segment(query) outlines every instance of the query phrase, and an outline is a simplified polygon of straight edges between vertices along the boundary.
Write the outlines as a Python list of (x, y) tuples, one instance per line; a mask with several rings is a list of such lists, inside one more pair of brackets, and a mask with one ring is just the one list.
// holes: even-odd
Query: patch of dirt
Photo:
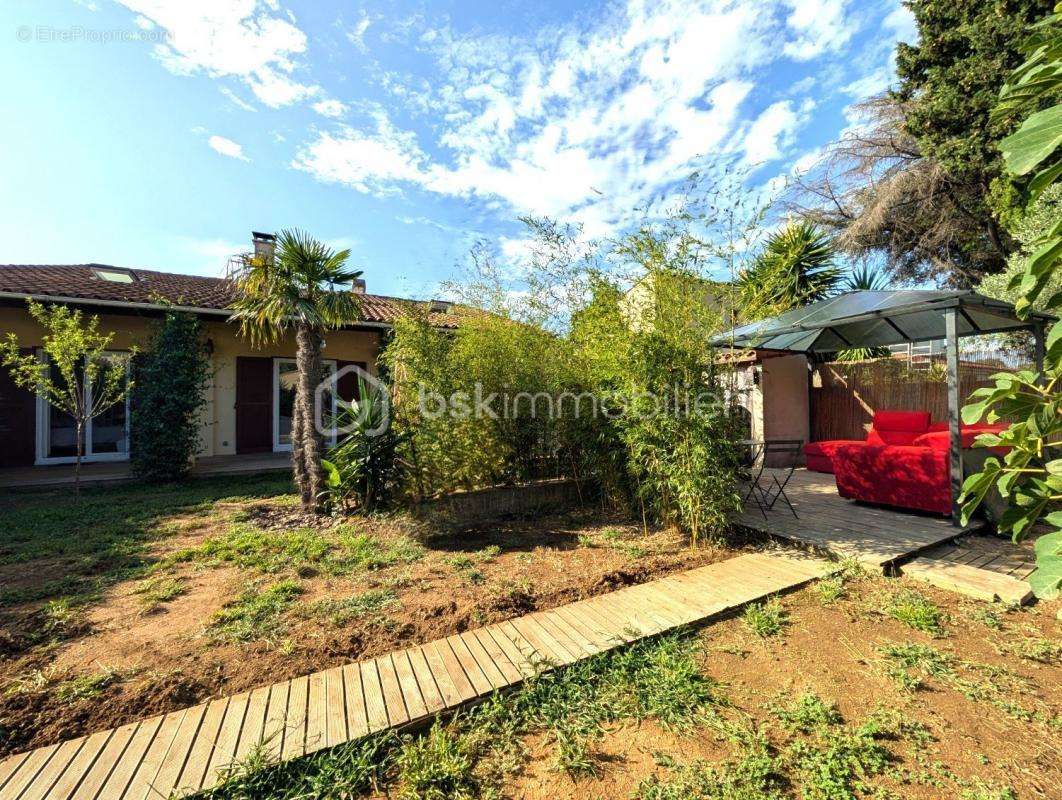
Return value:
[[(108, 588), (101, 599), (82, 610), (49, 644), (31, 645), (41, 626), (42, 602), (7, 608), (0, 642), (0, 754), (24, 750), (233, 693), (398, 649), (734, 556), (744, 548), (705, 544), (692, 549), (678, 533), (642, 530), (642, 526), (585, 512), (534, 520), (516, 520), (461, 529), (426, 539), (424, 555), (415, 561), (349, 575), (314, 574), (312, 570), (267, 575), (227, 564), (181, 563), (162, 575), (182, 580), (185, 592), (145, 614), (140, 579), (120, 582)], [(252, 583), (265, 587), (285, 579), (297, 580), (303, 592), (283, 619), (280, 631), (267, 641), (220, 643), (206, 633), (214, 615)], [(148, 549), (154, 557), (192, 547), (225, 529), (236, 511), (241, 521), (282, 531), (308, 522), (297, 509), (283, 503), (251, 501), (217, 508), (212, 518), (192, 514), (167, 520), (166, 530)], [(320, 600), (340, 601), (372, 591), (393, 593), (394, 601), (380, 611), (336, 621), (325, 613), (311, 613)], [(385, 544), (400, 537), (405, 541), (415, 525), (401, 519), (346, 520)], [(91, 697), (59, 700), (61, 681), (106, 673), (118, 675)], [(39, 688), (18, 691), (35, 680)]]
[[(875, 578), (862, 581), (847, 600), (824, 606), (814, 586), (782, 598), (790, 620), (781, 636), (763, 639), (752, 634), (738, 615), (711, 623), (699, 634), (705, 648), (704, 672), (723, 683), (723, 693), (733, 705), (725, 713), (748, 716), (754, 725), (764, 725), (771, 742), (781, 751), (788, 738), (770, 708), (811, 692), (836, 705), (846, 724), (856, 726), (880, 709), (897, 711), (906, 723), (922, 723), (933, 738), (921, 746), (908, 740), (885, 742), (897, 758), (886, 774), (870, 781), (893, 792), (884, 796), (929, 800), (960, 796), (979, 781), (996, 789), (1010, 787), (1018, 798), (1056, 798), (1062, 782), (1062, 662), (1042, 663), (1005, 652), (1023, 637), (1060, 642), (1062, 627), (1055, 617), (1062, 603), (1048, 603), (1013, 612), (904, 580)], [(599, 776), (575, 780), (555, 767), (555, 745), (543, 734), (525, 740), (530, 756), (524, 770), (507, 784), (502, 796), (530, 800), (564, 797), (585, 800), (631, 797), (646, 778), (673, 775), (666, 762), (689, 763), (697, 759), (716, 764), (741, 758), (741, 749), (704, 726), (687, 736), (673, 734), (652, 723), (612, 727), (594, 747)], [(933, 677), (918, 691), (903, 690), (886, 674), (880, 646), (909, 642), (931, 646), (960, 660), (988, 666), (983, 678), (1004, 688), (1000, 699), (1036, 712), (1040, 718), (1026, 721), (985, 699), (972, 699)], [(947, 613), (946, 637), (934, 639), (881, 613), (881, 598), (902, 586), (922, 593)], [(1003, 630), (994, 630), (975, 620), (975, 615), (991, 607), (1002, 617)], [(793, 787), (793, 797), (801, 796), (798, 785)], [(973, 797), (1006, 797), (988, 793)]]

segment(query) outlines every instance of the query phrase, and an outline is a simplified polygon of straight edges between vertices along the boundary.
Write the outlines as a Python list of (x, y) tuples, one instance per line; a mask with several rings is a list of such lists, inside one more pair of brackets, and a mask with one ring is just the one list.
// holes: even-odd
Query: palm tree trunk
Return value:
[[(305, 463), (305, 454), (301, 445), (302, 439), (303, 416), (299, 405), (295, 403), (292, 410), (292, 419), (290, 435), (290, 441), (292, 449), (292, 461), (295, 484), (300, 494), (302, 504), (305, 508), (310, 506), (310, 492), (308, 475)], [(298, 391), (298, 384), (296, 384), (296, 394)]]
[(293, 440), (293, 450), (297, 447), (301, 449), (302, 466), (305, 472), (305, 483), (300, 486), (304, 508), (318, 514), (324, 505), (321, 492), (325, 486), (321, 462), (323, 448), (321, 436), (317, 429), (314, 411), (315, 391), (320, 381), (321, 369), (321, 351), (322, 339), (319, 333), (301, 324), (296, 332), (298, 381), (295, 402), (295, 413), (300, 419), (299, 440)]

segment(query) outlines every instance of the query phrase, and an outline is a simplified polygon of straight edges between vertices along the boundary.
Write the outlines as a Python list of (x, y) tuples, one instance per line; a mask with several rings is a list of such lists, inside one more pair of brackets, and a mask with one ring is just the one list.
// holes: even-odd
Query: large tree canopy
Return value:
[(817, 167), (799, 182), (795, 206), (816, 222), (838, 231), (838, 245), (854, 255), (883, 254), (892, 277), (899, 282), (972, 286), (984, 276), (1002, 270), (1015, 245), (1002, 225), (1013, 202), (1008, 181), (1003, 180), (998, 142), (1015, 128), (1013, 119), (989, 119), (1001, 87), (1012, 69), (1024, 60), (1019, 49), (1031, 24), (1050, 11), (1050, 0), (908, 0), (920, 33), (916, 44), (900, 44), (896, 55), (898, 87), (862, 105), (863, 123), (834, 145)]

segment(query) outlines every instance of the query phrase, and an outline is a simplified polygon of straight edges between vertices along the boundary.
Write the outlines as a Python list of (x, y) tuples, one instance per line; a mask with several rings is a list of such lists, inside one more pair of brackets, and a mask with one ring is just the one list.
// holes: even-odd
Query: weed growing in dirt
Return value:
[(906, 590), (898, 593), (894, 596), (887, 608), (888, 615), (912, 628), (929, 634), (937, 638), (945, 636), (946, 632), (943, 627), (944, 614), (937, 606), (917, 592)]
[(185, 593), (187, 589), (184, 580), (178, 577), (169, 577), (161, 575), (157, 575), (144, 580), (135, 588), (134, 593), (138, 595), (142, 613), (147, 614), (159, 610), (163, 604)]
[(367, 591), (344, 599), (324, 598), (299, 609), (297, 613), (304, 618), (327, 618), (334, 626), (343, 626), (358, 620), (382, 623), (386, 618), (385, 611), (400, 605), (394, 592), (388, 589)]
[(404, 746), (400, 749), (396, 760), (399, 787), (398, 796), (404, 800), (471, 800), (479, 796), (478, 783), (473, 773), (475, 753), (468, 738), (455, 731), (441, 725), (437, 721), (426, 735), (407, 739)]
[(801, 776), (802, 795), (805, 800), (849, 800), (872, 790), (867, 779), (884, 773), (894, 759), (893, 755), (881, 740), (893, 735), (874, 718), (853, 729), (836, 724), (821, 727), (814, 739), (793, 743), (787, 754), (787, 759)]
[(993, 630), (1001, 630), (1003, 626), (1003, 621), (1002, 617), (995, 607), (986, 607), (981, 604), (966, 608), (966, 616), (973, 621), (977, 622)]
[(1062, 661), (1062, 642), (1056, 641), (1039, 636), (1022, 636), (1015, 641), (998, 643), (994, 644), (994, 649), (1001, 654), (1015, 655), (1023, 659), (1045, 664), (1053, 664)]
[(193, 562), (209, 565), (231, 564), (241, 568), (269, 574), (286, 573), (306, 577), (317, 574), (344, 575), (359, 571), (380, 569), (399, 563), (408, 563), (422, 557), (423, 549), (412, 540), (401, 538), (386, 542), (364, 533), (358, 533), (352, 526), (340, 526), (330, 529), (298, 528), (282, 530), (266, 530), (249, 523), (235, 523), (223, 534), (208, 538), (199, 545), (171, 554), (162, 564), (167, 567), (180, 562)]
[(972, 786), (963, 789), (961, 796), (961, 800), (1018, 800), (1017, 795), (1012, 788), (1004, 786), (992, 786), (979, 779), (974, 781)]
[(104, 667), (98, 672), (81, 675), (59, 682), (54, 688), (54, 696), (62, 702), (71, 702), (98, 697), (108, 687), (121, 681), (123, 677), (118, 670), (108, 667)]
[(743, 620), (745, 624), (753, 633), (762, 638), (768, 638), (779, 634), (788, 622), (788, 615), (777, 598), (773, 598), (763, 603), (753, 603), (747, 606), (743, 615)]
[(841, 723), (841, 718), (834, 704), (825, 702), (812, 692), (803, 695), (789, 706), (776, 706), (770, 709), (778, 718), (786, 730), (807, 733), (824, 726)]
[(275, 640), (283, 630), (283, 615), (303, 590), (295, 581), (286, 580), (264, 589), (252, 584), (235, 600), (216, 613), (210, 625), (209, 632), (217, 639), (235, 642), (246, 642), (256, 640)]
[(856, 561), (849, 559), (841, 562), (841, 567), (836, 573), (818, 582), (816, 588), (822, 602), (826, 605), (830, 605), (846, 597), (851, 585), (866, 576), (866, 570)]
[(634, 796), (638, 800), (689, 800), (694, 797), (700, 800), (780, 800), (785, 797), (783, 782), (779, 779), (780, 765), (765, 743), (746, 753), (738, 760), (716, 765), (699, 760), (681, 766), (665, 759), (661, 765), (671, 769), (666, 777), (653, 776), (641, 782)]

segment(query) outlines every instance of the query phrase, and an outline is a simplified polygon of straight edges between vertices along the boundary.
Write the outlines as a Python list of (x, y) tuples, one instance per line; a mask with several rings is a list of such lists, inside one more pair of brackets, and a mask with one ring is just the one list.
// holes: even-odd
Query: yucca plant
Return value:
[[(862, 264), (851, 271), (845, 280), (842, 287), (844, 291), (881, 291), (887, 289), (890, 281), (884, 271), (866, 264)], [(843, 350), (838, 352), (835, 360), (842, 361), (857, 361), (886, 356), (890, 351), (885, 347), (864, 347)]]
[(809, 222), (789, 222), (786, 227), (770, 236), (763, 249), (750, 268), (740, 275), (739, 286), (745, 308), (745, 315), (750, 318), (768, 316), (826, 298), (837, 290), (843, 277), (843, 270), (835, 264), (836, 252), (832, 239), (827, 233)]
[(283, 230), (277, 237), (275, 254), (271, 257), (246, 256), (236, 279), (237, 295), (231, 319), (240, 323), (240, 332), (256, 344), (276, 341), (290, 331), (295, 331), (297, 380), (291, 432), (294, 474), (304, 508), (320, 513), (326, 500), (321, 462), (323, 447), (322, 433), (314, 425), (314, 393), (322, 376), (321, 351), (325, 332), (358, 319), (360, 311), (359, 299), (347, 286), (362, 273), (347, 268), (350, 250), (335, 251), (301, 230)]

